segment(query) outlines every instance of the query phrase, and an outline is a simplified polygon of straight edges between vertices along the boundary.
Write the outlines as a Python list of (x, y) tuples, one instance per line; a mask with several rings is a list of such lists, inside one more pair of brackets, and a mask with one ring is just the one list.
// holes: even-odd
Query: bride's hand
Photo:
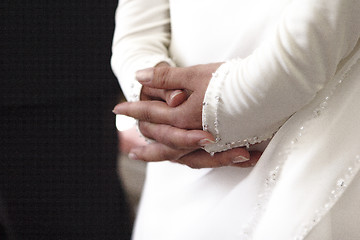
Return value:
[(138, 81), (146, 88), (152, 89), (175, 90), (184, 90), (188, 95), (187, 99), (181, 104), (175, 107), (169, 106), (166, 102), (155, 100), (150, 101), (128, 102), (122, 103), (117, 105), (114, 110), (115, 113), (127, 115), (143, 121), (159, 124), (165, 124), (184, 129), (202, 129), (202, 105), (206, 89), (213, 74), (222, 63), (214, 63), (212, 64), (198, 65), (190, 67), (180, 68), (164, 66), (146, 69), (137, 72), (136, 76)]
[[(143, 86), (141, 91), (140, 98), (141, 101), (146, 101), (157, 100), (166, 102), (169, 107), (175, 107), (183, 103), (188, 97), (188, 92), (184, 90), (180, 89), (168, 90), (169, 89), (154, 88), (146, 86)], [(155, 68), (164, 67), (170, 67), (169, 64), (165, 63), (166, 62), (161, 62), (155, 66)]]
[(202, 149), (200, 147), (213, 142), (213, 137), (207, 132), (199, 130), (187, 130), (181, 129), (167, 125), (158, 124), (154, 124), (146, 122), (140, 122), (139, 126), (144, 136), (155, 140), (155, 142), (132, 148), (129, 155), (133, 159), (141, 160), (150, 162), (159, 161), (164, 161), (168, 160), (173, 162), (177, 162), (188, 166), (192, 168), (211, 168), (225, 166), (250, 167), (255, 165), (262, 153), (258, 151), (249, 152), (246, 148), (236, 148), (212, 155)]
[(129, 157), (134, 160), (141, 160), (149, 162), (168, 161), (176, 162), (181, 164), (186, 165), (192, 168), (213, 168), (227, 166), (232, 166), (244, 168), (254, 166), (261, 156), (261, 152), (256, 151), (252, 152), (248, 152), (245, 148), (236, 148), (222, 152), (213, 154), (213, 156), (201, 149), (193, 150), (184, 150), (174, 149), (167, 146), (158, 142), (154, 142), (144, 146), (134, 148), (130, 151)]
[[(114, 110), (115, 113), (125, 114), (146, 121), (140, 121), (139, 127), (141, 132), (147, 137), (156, 141), (149, 144), (132, 148), (130, 154), (131, 159), (140, 159), (146, 161), (159, 161), (168, 160), (187, 165), (193, 168), (202, 168), (226, 166), (230, 165), (242, 167), (249, 167), (254, 165), (260, 157), (261, 152), (253, 152), (250, 154), (245, 148), (238, 148), (219, 153), (212, 156), (200, 148), (206, 145), (213, 143), (214, 139), (210, 133), (201, 130), (201, 116), (202, 100), (204, 96), (207, 85), (213, 73), (220, 66), (220, 62), (215, 64), (201, 65), (188, 68), (171, 68), (166, 65), (164, 65), (138, 72), (137, 77), (140, 82), (151, 81), (144, 84), (141, 94), (141, 101), (136, 103), (123, 103), (116, 106)], [(199, 130), (189, 130), (178, 128), (176, 123), (168, 122), (162, 122), (161, 117), (168, 118), (174, 113), (169, 111), (176, 110), (177, 115), (173, 116), (175, 120), (183, 119), (190, 122), (187, 124), (179, 124), (185, 128), (192, 126), (191, 128)], [(162, 115), (158, 118), (155, 116), (158, 111), (164, 111), (165, 115)], [(153, 120), (159, 119), (159, 122)]]

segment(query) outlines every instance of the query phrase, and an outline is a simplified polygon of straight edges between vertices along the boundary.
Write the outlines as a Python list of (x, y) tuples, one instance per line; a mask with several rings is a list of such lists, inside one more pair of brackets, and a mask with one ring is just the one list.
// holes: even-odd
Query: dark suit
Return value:
[(0, 239), (20, 240), (25, 239), (88, 239), (115, 240), (129, 239), (131, 228), (127, 203), (116, 172), (117, 138), (112, 109), (121, 93), (110, 68), (111, 43), (114, 25), (114, 12), (117, 4), (116, 0), (63, 0), (59, 1), (31, 0), (3, 0), (0, 4), (1, 19), (0, 32), (0, 153)]

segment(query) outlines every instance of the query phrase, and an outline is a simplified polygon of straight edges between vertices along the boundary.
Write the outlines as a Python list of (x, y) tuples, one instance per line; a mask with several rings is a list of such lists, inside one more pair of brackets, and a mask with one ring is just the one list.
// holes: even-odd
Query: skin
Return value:
[(261, 155), (261, 152), (250, 152), (244, 148), (237, 148), (211, 155), (202, 149), (205, 145), (214, 143), (214, 137), (208, 132), (202, 130), (202, 103), (208, 84), (213, 74), (222, 63), (216, 63), (199, 65), (183, 68), (179, 68), (171, 67), (164, 63), (160, 63), (157, 67), (138, 71), (136, 75), (137, 79), (143, 86), (139, 102), (126, 102), (116, 105), (113, 111), (116, 114), (123, 114), (140, 120), (139, 129), (144, 136), (156, 141), (145, 145), (143, 144), (135, 145), (130, 149), (129, 157), (133, 159), (142, 160), (151, 162), (168, 160), (186, 165), (192, 168), (209, 168), (226, 166), (250, 167), (255, 165)]

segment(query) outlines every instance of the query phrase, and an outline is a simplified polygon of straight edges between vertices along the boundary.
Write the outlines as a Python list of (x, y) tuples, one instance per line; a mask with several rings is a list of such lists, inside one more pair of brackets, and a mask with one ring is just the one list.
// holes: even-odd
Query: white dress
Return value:
[(214, 134), (219, 141), (205, 149), (210, 152), (223, 151), (234, 147), (245, 146), (272, 138), (257, 165), (249, 170), (232, 167), (198, 170), (167, 162), (149, 164), (144, 190), (133, 236), (133, 240), (167, 240), (272, 239), (276, 240), (295, 239), (347, 240), (360, 239), (360, 178), (358, 173), (360, 166), (360, 66), (360, 19), (358, 15), (360, 8), (360, 1), (355, 0), (130, 0), (121, 0), (116, 15), (116, 28), (114, 37), (112, 67), (128, 100), (137, 102), (141, 85), (133, 78), (136, 70), (151, 67), (162, 61), (180, 67), (206, 63), (225, 61), (211, 79), (204, 101), (203, 112), (203, 128)]

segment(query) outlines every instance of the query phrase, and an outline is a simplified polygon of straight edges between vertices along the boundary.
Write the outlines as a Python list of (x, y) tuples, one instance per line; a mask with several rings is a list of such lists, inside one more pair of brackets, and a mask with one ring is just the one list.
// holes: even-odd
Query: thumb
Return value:
[(177, 89), (186, 89), (185, 85), (184, 77), (182, 73), (183, 72), (181, 68), (178, 68), (166, 66), (161, 67), (149, 68), (137, 71), (136, 74), (136, 79), (144, 86), (155, 88), (172, 90)]

